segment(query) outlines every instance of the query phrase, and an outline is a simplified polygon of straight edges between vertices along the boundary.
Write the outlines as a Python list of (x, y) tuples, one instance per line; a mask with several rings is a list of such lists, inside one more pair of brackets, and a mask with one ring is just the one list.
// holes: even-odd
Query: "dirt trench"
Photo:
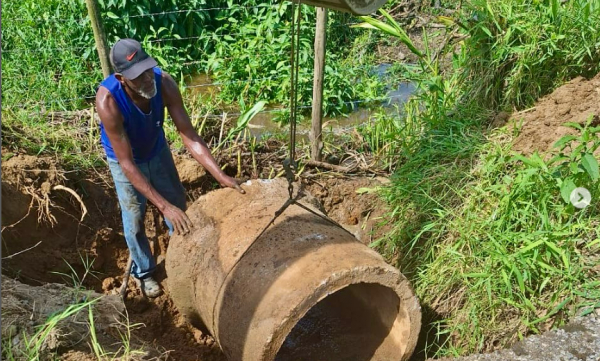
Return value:
[[(17, 155), (2, 163), (2, 275), (31, 286), (45, 286), (52, 283), (71, 285), (76, 282), (101, 294), (112, 295), (120, 287), (128, 256), (115, 192), (107, 169), (99, 169), (83, 172), (64, 171), (53, 158)], [(143, 297), (131, 279), (125, 304), (130, 323), (140, 323), (144, 326), (134, 331), (133, 336), (138, 344), (144, 344), (171, 360), (226, 361), (212, 337), (186, 324), (167, 293), (151, 301)], [(378, 217), (385, 212), (382, 203), (372, 191), (386, 182), (385, 178), (359, 177), (338, 178), (326, 176), (307, 182), (306, 188), (320, 200), (331, 217), (345, 225), (367, 244), (373, 236), (369, 233), (379, 222)], [(190, 202), (218, 186), (195, 161), (187, 156), (176, 155), (176, 164)], [(149, 207), (146, 217), (146, 228), (158, 265), (156, 277), (160, 283), (165, 284), (164, 261), (169, 242), (166, 228), (162, 222), (162, 217), (156, 209)], [(70, 350), (62, 350), (61, 359), (76, 360), (94, 359), (92, 352), (84, 346)], [(87, 213), (81, 221), (83, 206), (65, 187), (80, 196)], [(74, 273), (79, 276), (74, 279), (70, 276)]]
[[(128, 254), (123, 236), (119, 210), (111, 178), (106, 168), (84, 171), (65, 171), (54, 158), (20, 154), (2, 162), (2, 275), (32, 286), (44, 286), (53, 283), (71, 285), (75, 281), (101, 294), (112, 294), (120, 285)], [(514, 139), (514, 150), (527, 154), (537, 151), (543, 154), (549, 152), (556, 141), (566, 134), (572, 134), (572, 130), (564, 125), (568, 120), (582, 125), (590, 118), (597, 127), (600, 101), (600, 75), (589, 81), (578, 77), (540, 100), (535, 107), (513, 114), (499, 114), (491, 127), (507, 125), (520, 129), (520, 135)], [(141, 323), (145, 327), (135, 330), (133, 336), (138, 343), (151, 346), (172, 360), (226, 361), (212, 337), (187, 325), (174, 307), (168, 293), (154, 300), (144, 299), (131, 280), (125, 305), (131, 323)], [(382, 217), (385, 213), (384, 205), (373, 191), (387, 182), (386, 178), (359, 176), (313, 176), (306, 181), (306, 189), (321, 202), (327, 214), (353, 232), (365, 244), (387, 231)], [(235, 156), (220, 160), (229, 175), (250, 178), (266, 177), (280, 171), (273, 166), (281, 160), (280, 144), (266, 144), (264, 154), (259, 155), (258, 167), (254, 167), (250, 156), (244, 153), (240, 167)], [(176, 155), (176, 164), (190, 202), (218, 186), (193, 159), (186, 155)], [(169, 241), (159, 213), (150, 206), (145, 222), (148, 236), (154, 243), (154, 249), (158, 262), (157, 278), (161, 283), (165, 283), (164, 260)], [(88, 349), (82, 348), (61, 354), (61, 359), (77, 361), (94, 359)], [(78, 200), (66, 188), (70, 189), (80, 196), (87, 212), (81, 220), (83, 208)], [(85, 273), (87, 264), (90, 270), (85, 278), (77, 280), (70, 279), (74, 271), (81, 278)], [(30, 317), (25, 313), (18, 317)], [(3, 318), (6, 310), (3, 303)], [(58, 184), (65, 188), (55, 188)]]

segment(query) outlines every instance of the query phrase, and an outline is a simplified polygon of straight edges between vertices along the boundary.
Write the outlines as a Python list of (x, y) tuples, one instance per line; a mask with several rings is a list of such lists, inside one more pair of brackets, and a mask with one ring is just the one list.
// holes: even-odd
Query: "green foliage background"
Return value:
[[(185, 83), (185, 75), (208, 72), (216, 83), (222, 84), (219, 100), (227, 104), (253, 103), (261, 99), (276, 103), (286, 103), (289, 96), (289, 71), (291, 3), (274, 1), (230, 1), (174, 0), (163, 2), (101, 0), (100, 4), (105, 31), (110, 45), (123, 36), (138, 39), (163, 68)], [(3, 5), (2, 20), (3, 104), (7, 106), (61, 109), (78, 109), (88, 103), (102, 78), (87, 10), (82, 0), (47, 0), (41, 1), (9, 2)], [(349, 111), (348, 101), (373, 99), (382, 95), (382, 84), (369, 73), (373, 58), (348, 59), (349, 51), (360, 32), (346, 25), (353, 21), (350, 15), (331, 12), (329, 18), (330, 37), (327, 46), (328, 57), (324, 88), (326, 113), (331, 114)], [(312, 82), (314, 23), (314, 7), (302, 6), (302, 31), (300, 61), (300, 104), (309, 106), (312, 95)]]

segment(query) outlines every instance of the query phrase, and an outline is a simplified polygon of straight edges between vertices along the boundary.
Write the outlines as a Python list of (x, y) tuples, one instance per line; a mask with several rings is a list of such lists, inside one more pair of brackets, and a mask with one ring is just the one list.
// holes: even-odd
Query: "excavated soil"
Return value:
[[(89, 266), (90, 271), (81, 281), (83, 286), (103, 294), (115, 294), (120, 286), (128, 255), (123, 235), (119, 209), (111, 178), (106, 168), (83, 172), (62, 170), (54, 158), (16, 155), (2, 163), (2, 274), (27, 285), (47, 287), (46, 285), (56, 283), (71, 285), (71, 266), (81, 279)], [(139, 323), (144, 325), (132, 332), (136, 343), (157, 351), (170, 360), (226, 361), (212, 337), (186, 324), (176, 309), (167, 293), (151, 301), (143, 297), (131, 279), (125, 305), (131, 324)], [(355, 193), (358, 188), (375, 188), (386, 180), (382, 178), (357, 177), (345, 179), (316, 179), (307, 183), (307, 187), (323, 202), (333, 219), (347, 225), (367, 243), (369, 230), (376, 224), (375, 216), (383, 212), (381, 204), (373, 193)], [(187, 156), (176, 156), (175, 160), (190, 201), (218, 186), (195, 161)], [(146, 217), (146, 229), (158, 263), (157, 280), (165, 284), (164, 260), (169, 241), (166, 228), (158, 211), (150, 206)], [(61, 360), (88, 360), (95, 359), (84, 341), (81, 347), (70, 351), (59, 349)], [(232, 176), (236, 176), (237, 164), (235, 160), (222, 160), (228, 164), (224, 170)], [(71, 190), (80, 196), (87, 212), (82, 220), (83, 208), (74, 196), (59, 185)], [(244, 166), (242, 177), (252, 177), (254, 170)], [(258, 175), (269, 174), (270, 165), (258, 169)], [(278, 156), (264, 155), (263, 157), (277, 162)], [(6, 292), (3, 282), (3, 313)], [(109, 343), (119, 341), (114, 337)]]
[(376, 193), (377, 189), (389, 183), (389, 179), (382, 177), (359, 177), (335, 178), (331, 177), (308, 182), (306, 190), (320, 202), (328, 216), (340, 223), (351, 232), (363, 243), (367, 244), (389, 231), (389, 226), (382, 225), (382, 218), (387, 210), (386, 205)]
[[(2, 280), (2, 340), (10, 339), (10, 347), (14, 350), (24, 349), (26, 342), (22, 334), (33, 335), (37, 327), (45, 323), (51, 315), (62, 312), (68, 307), (83, 299), (90, 300), (100, 298), (92, 304), (94, 320), (94, 326), (99, 342), (106, 351), (117, 351), (112, 347), (119, 338), (119, 332), (125, 332), (123, 318), (125, 308), (118, 296), (99, 297), (103, 295), (90, 291), (85, 292), (61, 284), (49, 283), (39, 286), (30, 286), (4, 276)], [(50, 331), (48, 336), (41, 344), (40, 351), (42, 359), (49, 358), (53, 352), (66, 352), (70, 360), (76, 360), (75, 355), (85, 356), (85, 342), (88, 338), (91, 327), (88, 320), (90, 311), (86, 308), (62, 320)], [(133, 345), (138, 349), (144, 352), (144, 357), (159, 357), (160, 353), (152, 349), (145, 350), (142, 345), (138, 345), (133, 340)]]
[(583, 125), (592, 117), (592, 126), (600, 126), (600, 75), (590, 80), (586, 80), (580, 76), (560, 87), (550, 94), (544, 97), (532, 108), (512, 115), (511, 122), (517, 128), (521, 125), (521, 131), (514, 143), (513, 150), (529, 155), (535, 152), (546, 154), (552, 150), (555, 142), (565, 135), (576, 134), (574, 129), (563, 125), (567, 122), (573, 122)]
[[(2, 274), (28, 285), (42, 287), (43, 292), (33, 292), (33, 299), (49, 292), (45, 287), (60, 289), (61, 286), (47, 286), (54, 283), (70, 284), (71, 266), (80, 277), (88, 266), (91, 270), (81, 282), (87, 288), (103, 294), (112, 294), (119, 288), (127, 260), (127, 250), (123, 237), (119, 210), (111, 179), (105, 168), (83, 172), (62, 170), (54, 158), (16, 155), (2, 163)], [(591, 125), (600, 126), (600, 75), (590, 80), (576, 78), (540, 100), (535, 107), (510, 115), (499, 115), (493, 124), (498, 126), (507, 121), (514, 127), (520, 128), (520, 134), (514, 141), (514, 150), (528, 155), (534, 152), (549, 153), (554, 143), (566, 134), (574, 134), (573, 129), (564, 126), (565, 121), (584, 124), (593, 116)], [(212, 337), (186, 325), (167, 294), (153, 300), (144, 299), (131, 280), (125, 304), (130, 322), (145, 325), (133, 334), (139, 345), (146, 345), (176, 360), (226, 361)], [(307, 190), (319, 200), (330, 217), (341, 223), (366, 244), (387, 230), (378, 226), (385, 211), (383, 204), (372, 191), (388, 181), (383, 177), (329, 177), (325, 176), (309, 177), (306, 183)], [(240, 163), (234, 155), (220, 160), (229, 175), (245, 178), (266, 178), (281, 171), (277, 166), (285, 154), (278, 151), (281, 147), (274, 141), (265, 145), (257, 155), (259, 166), (253, 167), (251, 153), (245, 149), (240, 155)], [(218, 186), (190, 156), (176, 156), (176, 163), (190, 202)], [(162, 284), (165, 280), (164, 258), (168, 244), (168, 238), (159, 213), (149, 206), (146, 222), (148, 236), (152, 241), (159, 266), (157, 277)], [(77, 361), (94, 359), (88, 348), (76, 346), (72, 351), (61, 354), (61, 359)], [(14, 311), (12, 320), (18, 330), (31, 330), (31, 313)], [(27, 310), (6, 292), (8, 285), (2, 282), (3, 317), (6, 305), (13, 304)], [(82, 218), (83, 209), (75, 197), (59, 185), (74, 191), (82, 198), (87, 214)], [(3, 328), (3, 340), (16, 330)]]

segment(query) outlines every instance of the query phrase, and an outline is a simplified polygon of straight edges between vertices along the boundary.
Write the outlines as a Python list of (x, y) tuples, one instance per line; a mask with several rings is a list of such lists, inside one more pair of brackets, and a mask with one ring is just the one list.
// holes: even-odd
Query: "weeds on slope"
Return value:
[[(600, 294), (597, 290), (600, 278), (594, 267), (598, 259), (600, 236), (598, 217), (600, 210), (597, 202), (579, 211), (571, 203), (569, 197), (576, 185), (589, 189), (594, 200), (600, 196), (597, 161), (589, 161), (592, 149), (600, 146), (598, 138), (589, 145), (566, 156), (560, 154), (548, 161), (535, 154), (528, 158), (510, 152), (509, 144), (500, 145), (492, 143), (483, 146), (477, 165), (473, 168), (470, 181), (457, 189), (456, 196), (462, 202), (458, 205), (440, 204), (432, 218), (421, 227), (421, 234), (402, 246), (403, 255), (416, 270), (417, 290), (424, 302), (448, 318), (439, 328), (440, 335), (448, 334), (451, 341), (444, 352), (455, 354), (491, 349), (516, 340), (530, 331), (537, 332), (560, 324), (576, 313), (585, 313), (600, 300)], [(585, 128), (579, 138), (563, 142), (572, 146), (588, 134), (598, 133), (600, 128)]]
[(485, 0), (467, 1), (458, 21), (464, 28), (468, 35), (463, 44), (469, 55), (465, 58), (463, 82), (467, 85), (464, 97), (476, 100), (488, 108), (523, 108), (575, 76), (591, 77), (600, 71), (600, 0), (578, 0), (572, 1), (548, 0), (544, 1), (514, 0), (493, 1)]
[[(576, 186), (589, 188), (593, 199), (600, 197), (597, 160), (593, 151), (599, 147), (598, 127), (573, 125), (580, 135), (561, 139), (557, 145), (556, 156), (548, 160), (537, 154), (527, 158), (511, 152), (511, 141), (518, 131), (506, 129), (488, 135), (486, 124), (498, 109), (523, 108), (575, 75), (590, 75), (599, 71), (598, 19), (600, 14), (600, 1), (575, 1), (571, 2), (510, 0), (493, 2), (469, 1), (451, 17), (439, 17), (439, 21), (447, 25), (448, 46), (435, 50), (418, 48), (393, 19), (384, 15), (383, 20), (369, 19), (365, 27), (376, 28), (397, 38), (420, 58), (418, 66), (404, 66), (407, 77), (417, 82), (418, 94), (405, 105), (404, 119), (379, 117), (363, 130), (365, 139), (387, 164), (395, 170), (391, 185), (382, 192), (392, 211), (386, 218), (393, 230), (374, 244), (411, 279), (423, 304), (439, 314), (442, 320), (433, 325), (437, 332), (437, 340), (426, 340), (436, 355), (456, 355), (500, 347), (530, 332), (537, 332), (560, 324), (576, 313), (588, 313), (600, 305), (600, 276), (596, 267), (600, 253), (599, 208), (597, 202), (581, 210), (574, 208), (568, 196)], [(444, 56), (452, 60), (450, 69), (440, 72), (439, 61)]]

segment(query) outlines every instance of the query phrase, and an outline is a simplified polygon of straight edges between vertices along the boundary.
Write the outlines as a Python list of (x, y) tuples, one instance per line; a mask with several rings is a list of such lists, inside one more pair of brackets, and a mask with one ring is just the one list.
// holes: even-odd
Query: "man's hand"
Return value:
[(165, 218), (169, 220), (172, 224), (177, 235), (178, 234), (182, 234), (184, 235), (190, 232), (193, 227), (193, 224), (184, 211), (177, 207), (169, 203), (162, 212)]
[(242, 194), (243, 194), (247, 193), (241, 188), (239, 183), (238, 182), (238, 181), (233, 178), (226, 175), (224, 175), (220, 180), (219, 178), (219, 182), (222, 187), (227, 187), (235, 189)]

